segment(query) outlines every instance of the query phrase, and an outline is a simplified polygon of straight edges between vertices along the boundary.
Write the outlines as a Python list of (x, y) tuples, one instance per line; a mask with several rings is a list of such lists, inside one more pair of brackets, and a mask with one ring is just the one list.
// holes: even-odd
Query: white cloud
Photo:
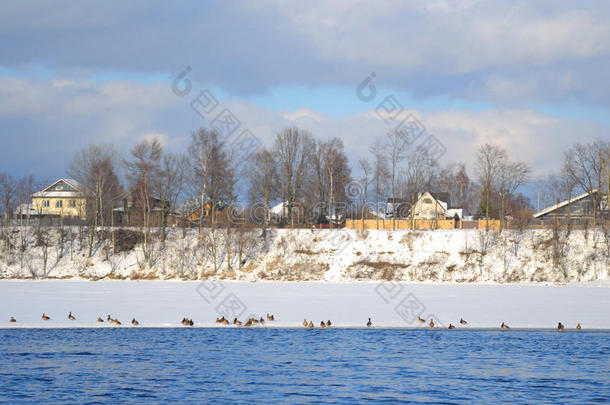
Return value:
[[(69, 159), (75, 151), (89, 143), (112, 142), (125, 154), (136, 141), (145, 137), (158, 136), (169, 150), (185, 151), (191, 132), (204, 123), (190, 107), (188, 97), (180, 98), (171, 93), (168, 85), (135, 83), (127, 81), (119, 81), (100, 84), (88, 81), (58, 82), (51, 80), (0, 79), (0, 133), (12, 139), (0, 148), (0, 160), (4, 169), (18, 167), (36, 174), (51, 172), (61, 176)], [(608, 128), (589, 122), (570, 121), (523, 109), (502, 109), (475, 111), (453, 109), (430, 111), (410, 110), (424, 125), (428, 133), (437, 137), (448, 149), (441, 162), (457, 161), (472, 162), (477, 147), (486, 142), (499, 144), (506, 148), (511, 156), (529, 162), (540, 175), (559, 167), (564, 150), (576, 142), (583, 142), (607, 135)], [(390, 129), (372, 110), (342, 118), (335, 118), (306, 107), (293, 111), (277, 111), (242, 100), (222, 100), (223, 107), (229, 108), (241, 120), (243, 128), (247, 128), (266, 145), (271, 145), (276, 133), (287, 126), (296, 125), (305, 129), (322, 139), (337, 137), (343, 140), (352, 164), (369, 153), (369, 146), (378, 138), (383, 138)]]

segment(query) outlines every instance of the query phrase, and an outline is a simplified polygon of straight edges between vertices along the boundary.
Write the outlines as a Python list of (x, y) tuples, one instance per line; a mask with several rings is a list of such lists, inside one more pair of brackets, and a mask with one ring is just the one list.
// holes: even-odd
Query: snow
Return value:
[[(263, 317), (268, 313), (275, 315), (276, 321), (266, 322), (265, 327), (301, 327), (303, 319), (312, 320), (318, 328), (320, 321), (331, 319), (334, 327), (364, 327), (368, 317), (372, 317), (373, 327), (424, 327), (415, 319), (418, 314), (427, 320), (434, 318), (439, 328), (445, 328), (451, 323), (459, 328), (498, 328), (503, 321), (513, 328), (543, 328), (554, 329), (560, 320), (570, 330), (580, 323), (584, 330), (610, 329), (610, 282), (575, 283), (560, 286), (551, 284), (433, 283), (357, 282), (290, 282), (188, 281), (84, 281), (64, 280), (26, 281), (0, 280), (0, 328), (47, 327), (111, 327), (107, 322), (100, 324), (96, 322), (97, 316), (105, 319), (108, 314), (120, 320), (125, 327), (132, 327), (129, 323), (134, 316), (142, 327), (181, 327), (180, 320), (184, 317), (193, 318), (196, 327), (216, 327), (217, 308), (233, 308), (225, 315), (232, 319), (234, 311), (242, 321), (250, 316)], [(43, 311), (52, 318), (49, 322), (40, 320)], [(67, 317), (69, 310), (77, 318), (70, 322)], [(468, 321), (467, 327), (459, 325), (460, 317)], [(7, 322), (12, 315), (18, 320), (15, 324)]]
[[(74, 242), (64, 241), (63, 250), (59, 248), (58, 237), (51, 232), (46, 269), (43, 260), (43, 248), (36, 245), (35, 230), (29, 230), (30, 245), (24, 253), (14, 248), (8, 260), (0, 256), (0, 279), (29, 278), (75, 278), (92, 280), (121, 278), (142, 279), (211, 279), (253, 281), (265, 280), (286, 281), (358, 281), (393, 280), (406, 282), (423, 281), (466, 283), (477, 282), (513, 283), (518, 282), (580, 282), (610, 279), (610, 232), (599, 230), (560, 232), (554, 236), (551, 230), (505, 231), (464, 230), (402, 231), (338, 229), (270, 229), (264, 238), (260, 229), (240, 233), (233, 230), (229, 236), (224, 229), (205, 230), (200, 240), (196, 229), (190, 229), (182, 239), (182, 229), (171, 229), (164, 245), (159, 242), (152, 245), (150, 261), (145, 260), (141, 246), (111, 254), (111, 243), (109, 239), (94, 242), (92, 257), (88, 257), (86, 235), (81, 244), (76, 227), (71, 232)], [(15, 231), (13, 245), (20, 246), (19, 232)]]

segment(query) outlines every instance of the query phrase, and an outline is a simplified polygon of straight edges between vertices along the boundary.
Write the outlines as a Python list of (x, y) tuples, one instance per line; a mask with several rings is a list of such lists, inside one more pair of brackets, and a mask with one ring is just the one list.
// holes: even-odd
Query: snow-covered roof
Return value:
[(534, 218), (538, 218), (560, 208), (585, 198), (591, 194), (599, 192), (595, 188), (591, 193), (587, 192), (575, 197), (561, 202), (552, 206), (548, 207), (541, 211), (533, 215)]
[(447, 216), (445, 217), (449, 217), (453, 218), (456, 213), (461, 220), (463, 217), (463, 209), (459, 208), (451, 208), (453, 209), (448, 209), (445, 214)]
[[(46, 198), (61, 197), (82, 197), (82, 187), (76, 180), (60, 178), (60, 179), (42, 189), (42, 190), (32, 194), (32, 197)], [(60, 183), (63, 183), (68, 187), (64, 188)]]
[(281, 215), (287, 211), (288, 207), (288, 202), (282, 202), (270, 208), (270, 213), (278, 215)]

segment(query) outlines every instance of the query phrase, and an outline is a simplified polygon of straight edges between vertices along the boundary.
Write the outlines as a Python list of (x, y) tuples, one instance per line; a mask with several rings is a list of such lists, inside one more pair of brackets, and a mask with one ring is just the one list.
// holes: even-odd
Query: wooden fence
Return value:
[[(420, 229), (424, 230), (445, 229), (485, 229), (500, 230), (500, 220), (456, 221), (452, 219), (446, 220), (420, 220), (396, 219), (396, 229)], [(356, 229), (382, 229), (389, 230), (393, 229), (393, 221), (390, 219), (376, 219), (356, 220), (346, 219), (345, 228)], [(504, 227), (509, 228), (510, 224), (507, 222)]]

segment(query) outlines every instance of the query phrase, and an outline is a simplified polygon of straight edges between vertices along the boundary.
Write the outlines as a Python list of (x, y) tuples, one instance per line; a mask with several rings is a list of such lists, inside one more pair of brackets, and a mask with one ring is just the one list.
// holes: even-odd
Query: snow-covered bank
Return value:
[(201, 236), (195, 229), (189, 230), (184, 238), (181, 230), (171, 230), (164, 244), (159, 241), (149, 244), (146, 255), (135, 230), (120, 230), (116, 236), (116, 253), (112, 253), (110, 232), (98, 232), (92, 246), (92, 256), (88, 257), (88, 240), (76, 236), (78, 230), (71, 231), (72, 239), (60, 239), (59, 234), (52, 229), (42, 238), (36, 236), (34, 230), (29, 230), (26, 248), (20, 249), (19, 231), (14, 231), (14, 248), (8, 253), (0, 249), (0, 278), (78, 278), (94, 280), (103, 279), (194, 279), (308, 281), (316, 280), (337, 281), (395, 280), (400, 281), (479, 282), (565, 282), (602, 280), (610, 278), (610, 231), (594, 230), (553, 233), (549, 230), (505, 231), (501, 233), (481, 230), (392, 231), (378, 230), (359, 231), (346, 229), (326, 230), (259, 230), (245, 231), (205, 230)]
[[(235, 316), (242, 320), (250, 316), (265, 317), (267, 313), (274, 314), (275, 322), (266, 322), (265, 327), (301, 327), (303, 319), (313, 320), (317, 328), (321, 321), (331, 320), (335, 327), (364, 327), (370, 316), (375, 327), (429, 327), (418, 322), (417, 315), (428, 321), (433, 318), (438, 328), (445, 328), (451, 323), (459, 328), (498, 328), (503, 321), (513, 328), (555, 328), (559, 320), (571, 330), (580, 322), (584, 330), (610, 329), (610, 282), (572, 284), (564, 286), (522, 284), (518, 285), (372, 282), (269, 282), (117, 281), (58, 281), (0, 281), (0, 327), (109, 327), (108, 322), (96, 323), (98, 317), (105, 319), (108, 314), (130, 327), (129, 321), (135, 317), (141, 326), (156, 327), (179, 326), (183, 317), (191, 317), (197, 326), (219, 326), (215, 321), (220, 312), (231, 319)], [(72, 322), (66, 318), (70, 310), (77, 317)], [(41, 321), (42, 312), (52, 317), (50, 321)], [(458, 324), (461, 317), (468, 321), (467, 327)], [(10, 316), (16, 317), (17, 323), (8, 323)]]

